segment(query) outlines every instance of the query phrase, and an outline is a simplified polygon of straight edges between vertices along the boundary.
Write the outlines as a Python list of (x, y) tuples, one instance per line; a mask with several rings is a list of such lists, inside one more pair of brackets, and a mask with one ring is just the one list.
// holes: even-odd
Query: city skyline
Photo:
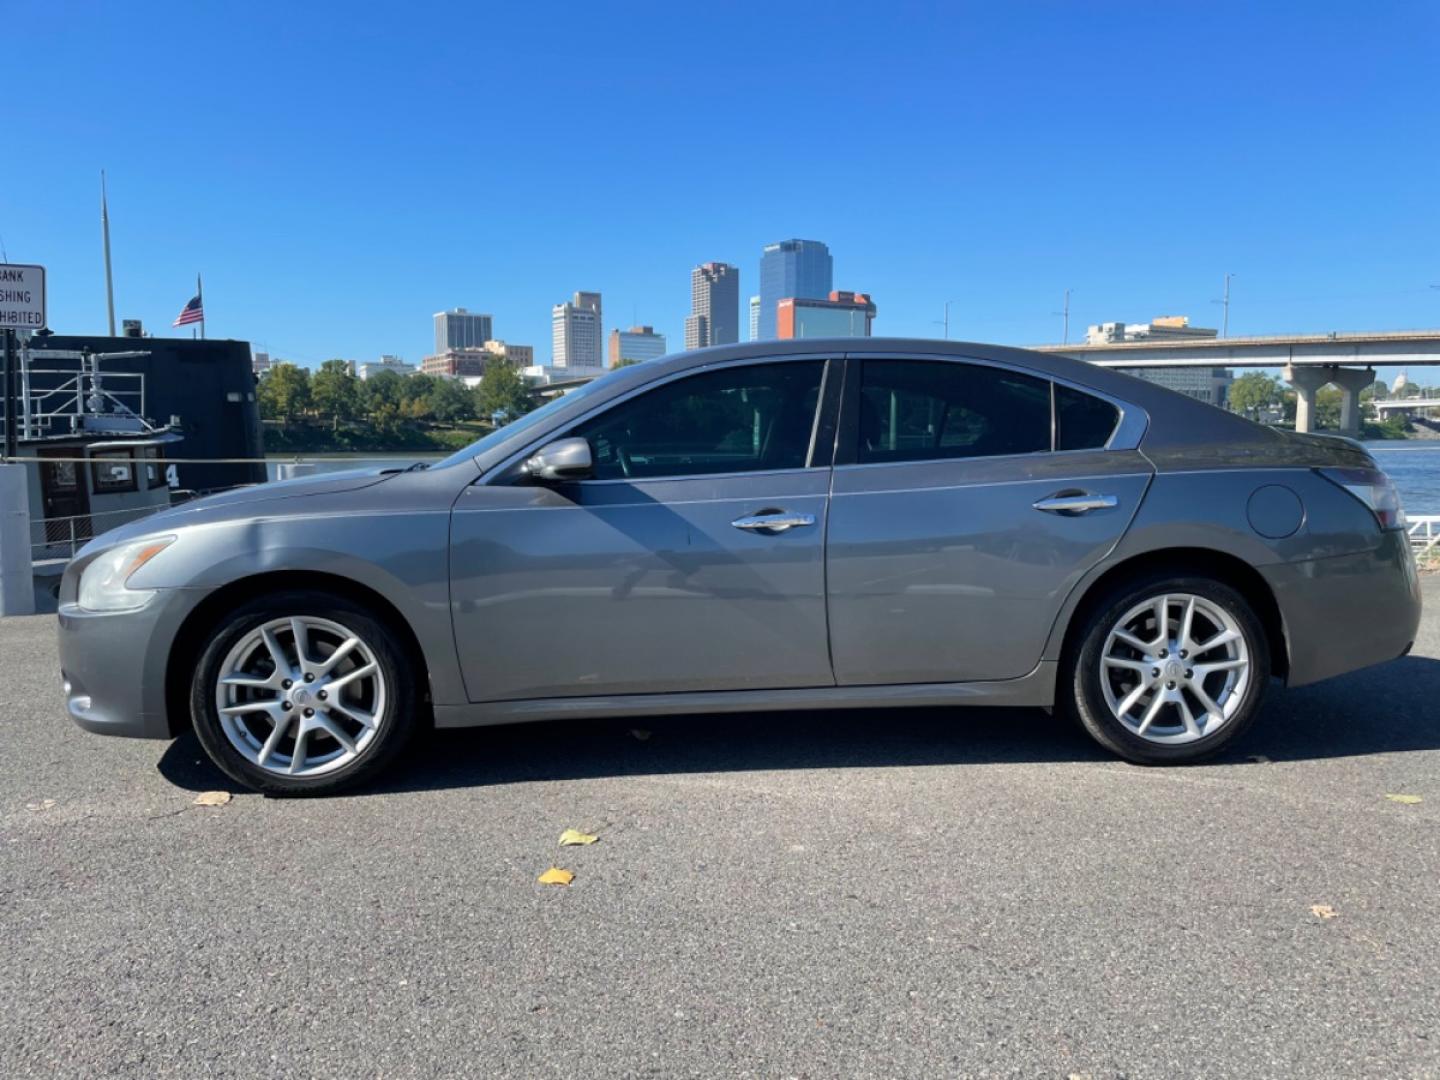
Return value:
[[(100, 247), (99, 169), (108, 169), (116, 313), (162, 333), (204, 272), (207, 331), (312, 366), (332, 356), (426, 355), (430, 314), (456, 305), (493, 314), (497, 335), (546, 351), (550, 305), (579, 283), (603, 292), (612, 325), (650, 324), (678, 346), (689, 301), (688, 268), (712, 260), (740, 267), (743, 305), (758, 292), (757, 255), (763, 245), (790, 236), (823, 238), (839, 259), (835, 283), (878, 298), (878, 334), (938, 337), (949, 300), (952, 337), (1020, 344), (1060, 341), (1066, 288), (1073, 327), (1173, 312), (1218, 325), (1224, 275), (1233, 271), (1231, 335), (1440, 326), (1440, 230), (1431, 201), (1440, 148), (1415, 134), (1432, 128), (1435, 8), (1337, 10), (1306, 20), (1261, 7), (1201, 21), (1149, 4), (1051, 10), (1045, 19), (1018, 20), (993, 7), (884, 11), (841, 3), (821, 21), (785, 9), (772, 14), (776, 40), (804, 40), (786, 53), (784, 116), (774, 114), (773, 56), (757, 45), (751, 20), (713, 9), (680, 13), (659, 6), (632, 20), (590, 8), (566, 15), (573, 32), (557, 39), (544, 13), (505, 8), (487, 16), (486, 41), (503, 55), (546, 55), (546, 74), (516, 72), (502, 96), (459, 41), (435, 40), (426, 3), (379, 37), (362, 20), (339, 24), (323, 10), (258, 3), (245, 26), (202, 6), (182, 21), (145, 2), (68, 16), (64, 5), (21, 3), (8, 27), (26, 43), (13, 68), (41, 109), (21, 111), (10, 135), (41, 168), (13, 170), (0, 190), (0, 246), (10, 260), (48, 266), (51, 325), (58, 332), (103, 332), (105, 287)], [(837, 102), (836, 73), (882, 67), (888, 74), (864, 93)], [(452, 130), (482, 130), (487, 138), (448, 146), (443, 168), (416, 172)], [(724, 109), (694, 72), (708, 66), (730, 75)], [(580, 99), (591, 121), (555, 139), (554, 117), (572, 116)], [(237, 86), (227, 61), (245, 56), (247, 78)], [(123, 124), (94, 104), (125, 100)], [(369, 74), (397, 67), (415, 74), (397, 82)], [(636, 146), (667, 147), (636, 168)], [(967, 55), (966, 79), (952, 78), (956, 50)], [(316, 111), (327, 116), (326, 138), (313, 137)], [(114, 41), (127, 41), (126, 64), (114, 64)]]

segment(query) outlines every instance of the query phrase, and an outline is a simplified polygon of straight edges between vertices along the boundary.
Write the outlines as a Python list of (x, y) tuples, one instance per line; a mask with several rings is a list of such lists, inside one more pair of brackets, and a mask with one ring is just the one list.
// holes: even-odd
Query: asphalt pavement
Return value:
[[(1114, 761), (1061, 721), (1032, 710), (838, 712), (648, 720), (638, 735), (625, 723), (543, 725), (435, 734), (413, 751), (383, 786), (351, 797), (286, 802), (238, 792), (226, 806), (193, 806), (198, 792), (231, 787), (187, 736), (171, 744), (90, 737), (62, 716), (51, 617), (0, 620), (0, 1077), (388, 1076), (1015, 1077), (1440, 1077), (1440, 578), (1429, 576), (1424, 631), (1412, 657), (1309, 688), (1272, 691), (1257, 726), (1216, 764), (1145, 769)], [(589, 847), (556, 846), (567, 826), (600, 835)], [(552, 864), (575, 872), (569, 888), (536, 884)]]

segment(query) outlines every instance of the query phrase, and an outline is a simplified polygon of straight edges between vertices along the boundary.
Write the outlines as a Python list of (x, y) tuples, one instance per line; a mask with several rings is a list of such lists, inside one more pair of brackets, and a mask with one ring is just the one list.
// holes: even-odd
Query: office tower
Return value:
[(759, 295), (753, 295), (749, 300), (748, 340), (753, 341), (758, 339), (761, 307), (761, 301)]
[(552, 367), (570, 370), (581, 369), (597, 370), (603, 367), (601, 296), (598, 292), (575, 292), (571, 301), (552, 307)]
[(692, 311), (685, 324), (685, 348), (690, 349), (712, 345), (733, 344), (739, 341), (739, 269), (726, 263), (708, 262), (692, 269)]
[(758, 339), (774, 339), (777, 335), (777, 305), (781, 299), (826, 299), (833, 288), (833, 258), (824, 242), (810, 240), (792, 239), (767, 245), (763, 249), (760, 270), (760, 305)]
[(633, 326), (624, 332), (618, 329), (612, 331), (609, 340), (609, 366), (613, 368), (622, 360), (637, 361), (641, 362), (664, 355), (666, 351), (666, 340), (664, 335), (656, 333), (652, 326)]
[(876, 307), (867, 294), (833, 290), (826, 299), (798, 298), (782, 298), (777, 304), (777, 335), (782, 339), (829, 337), (869, 337)]
[(435, 355), (459, 349), (482, 348), (484, 342), (493, 337), (491, 314), (470, 313), (466, 308), (457, 308), (450, 311), (436, 313), (434, 317), (435, 339)]

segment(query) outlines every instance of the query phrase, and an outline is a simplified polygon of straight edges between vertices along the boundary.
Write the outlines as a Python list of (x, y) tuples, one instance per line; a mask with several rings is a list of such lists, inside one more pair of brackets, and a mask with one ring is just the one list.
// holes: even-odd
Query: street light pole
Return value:
[(1060, 312), (1052, 312), (1052, 315), (1061, 315), (1063, 318), (1063, 333), (1062, 344), (1068, 344), (1068, 339), (1070, 315), (1070, 301), (1072, 289), (1066, 288), (1064, 292), (1064, 299), (1063, 310)]

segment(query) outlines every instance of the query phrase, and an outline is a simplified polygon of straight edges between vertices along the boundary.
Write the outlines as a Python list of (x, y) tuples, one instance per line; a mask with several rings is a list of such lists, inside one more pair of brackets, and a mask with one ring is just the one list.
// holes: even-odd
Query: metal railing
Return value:
[(1412, 544), (1418, 551), (1427, 552), (1435, 548), (1440, 542), (1440, 515), (1410, 515), (1408, 519), (1408, 535)]
[(108, 530), (168, 508), (173, 503), (159, 503), (152, 505), (130, 507), (116, 510), (95, 512), (78, 515), (31, 519), (31, 554), (34, 561), (72, 558), (77, 550), (93, 537)]

